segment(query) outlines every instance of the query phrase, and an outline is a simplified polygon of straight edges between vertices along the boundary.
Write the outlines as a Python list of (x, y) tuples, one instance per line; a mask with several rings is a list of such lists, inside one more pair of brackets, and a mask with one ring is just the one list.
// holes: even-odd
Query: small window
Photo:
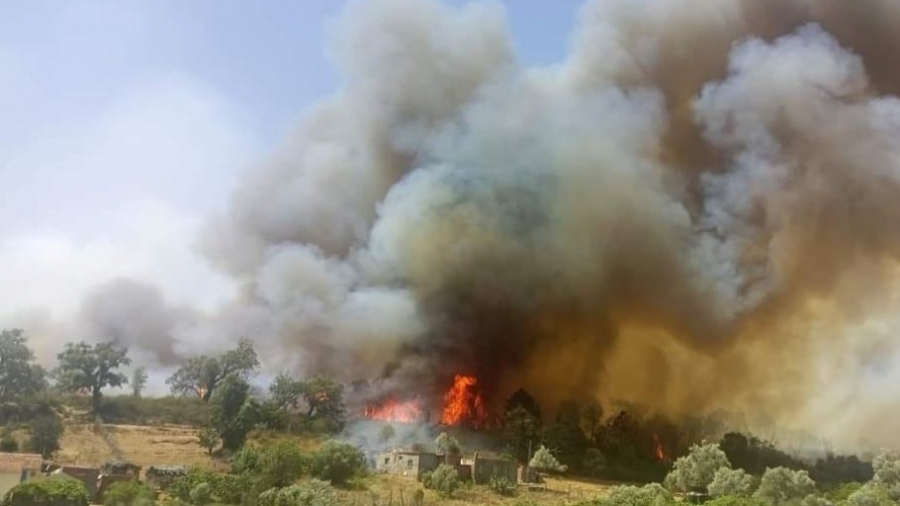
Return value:
[(411, 459), (410, 458), (407, 462), (407, 467), (411, 469), (413, 466), (413, 460)]
[(389, 457), (385, 457), (387, 458), (384, 458), (384, 463), (386, 466), (389, 462)]

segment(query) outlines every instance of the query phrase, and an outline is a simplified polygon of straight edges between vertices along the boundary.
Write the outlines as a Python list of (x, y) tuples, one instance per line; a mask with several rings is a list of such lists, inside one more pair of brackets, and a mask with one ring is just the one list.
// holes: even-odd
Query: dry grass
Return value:
[[(189, 467), (196, 466), (215, 469), (221, 468), (223, 464), (209, 457), (204, 450), (197, 445), (197, 429), (183, 426), (154, 426), (106, 425), (105, 428), (122, 452), (124, 459), (146, 468), (151, 465), (183, 465)], [(88, 466), (97, 466), (114, 459), (113, 452), (91, 424), (67, 424), (61, 443), (61, 449), (55, 460), (61, 464)]]

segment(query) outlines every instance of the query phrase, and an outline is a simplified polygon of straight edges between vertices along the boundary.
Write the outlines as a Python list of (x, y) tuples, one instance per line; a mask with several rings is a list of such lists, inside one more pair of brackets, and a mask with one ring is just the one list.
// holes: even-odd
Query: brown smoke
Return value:
[(594, 0), (583, 6), (569, 57), (556, 67), (525, 68), (516, 60), (502, 7), (490, 2), (451, 8), (430, 0), (382, 0), (352, 3), (343, 17), (333, 55), (346, 80), (336, 95), (314, 108), (283, 151), (250, 174), (204, 240), (209, 257), (246, 282), (245, 300), (227, 313), (246, 330), (255, 328), (271, 366), (340, 374), (348, 380), (388, 373), (390, 383), (409, 389), (443, 389), (453, 372), (475, 372), (495, 402), (522, 385), (549, 406), (570, 395), (637, 401), (669, 414), (721, 409), (763, 411), (840, 443), (859, 443), (848, 431), (866, 426), (879, 443), (898, 443), (884, 418), (900, 414), (884, 390), (893, 382), (897, 258), (900, 254), (900, 100), (900, 77), (891, 58), (900, 51), (900, 7), (892, 0)]

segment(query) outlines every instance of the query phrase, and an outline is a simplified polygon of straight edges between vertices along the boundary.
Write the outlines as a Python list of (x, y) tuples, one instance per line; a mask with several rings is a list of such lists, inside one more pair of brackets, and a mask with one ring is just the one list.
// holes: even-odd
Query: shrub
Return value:
[(330, 441), (323, 446), (312, 459), (311, 466), (311, 474), (315, 477), (330, 482), (335, 485), (344, 485), (353, 476), (364, 471), (365, 463), (362, 453), (355, 447), (349, 444)]
[(136, 481), (123, 481), (114, 483), (103, 493), (103, 504), (106, 506), (133, 506), (138, 499), (148, 499), (152, 501), (156, 496), (150, 488)]
[(733, 470), (725, 467), (722, 467), (715, 472), (712, 481), (708, 487), (709, 494), (713, 496), (732, 496), (747, 497), (752, 493), (753, 477), (740, 469)]
[(13, 453), (17, 453), (20, 448), (17, 440), (13, 438), (11, 434), (4, 434), (2, 438), (0, 438), (0, 452)]
[(797, 471), (782, 467), (767, 469), (762, 478), (758, 489), (753, 497), (776, 506), (782, 505), (792, 501), (802, 499), (816, 491), (815, 483), (809, 476), (807, 471)]
[(900, 455), (891, 453), (883, 453), (873, 460), (874, 477), (872, 481), (885, 489), (890, 498), (896, 501), (900, 500)]
[(269, 487), (284, 487), (293, 483), (302, 476), (307, 466), (307, 459), (294, 444), (283, 442), (265, 448), (259, 452), (257, 459), (257, 472)]
[(653, 483), (641, 487), (631, 486), (618, 486), (611, 488), (609, 494), (606, 499), (601, 502), (605, 506), (675, 506), (675, 500), (671, 493), (659, 484)]
[(715, 444), (709, 443), (691, 445), (688, 455), (678, 458), (675, 462), (672, 470), (665, 478), (666, 485), (670, 488), (681, 491), (707, 491), (707, 487), (712, 483), (716, 471), (723, 467), (727, 468), (731, 467), (726, 454)]
[(13, 487), (6, 495), (3, 502), (3, 506), (33, 506), (37, 505), (58, 506), (89, 506), (89, 492), (81, 482), (73, 479), (53, 477), (49, 479), (26, 482)]
[(846, 506), (896, 506), (896, 502), (891, 500), (888, 490), (881, 486), (870, 482), (851, 494), (843, 504)]
[(594, 448), (590, 448), (586, 450), (583, 461), (583, 468), (585, 472), (591, 476), (596, 477), (602, 476), (607, 472), (608, 462), (605, 456), (599, 449)]
[(844, 483), (831, 490), (826, 493), (826, 498), (835, 503), (840, 503), (846, 501), (852, 494), (860, 489), (863, 485), (857, 482), (852, 482), (848, 483)]
[(186, 475), (175, 480), (169, 491), (173, 496), (184, 501), (192, 501), (191, 493), (199, 483), (209, 483), (211, 490), (211, 495), (221, 502), (232, 504), (239, 504), (245, 493), (251, 489), (252, 485), (251, 477), (244, 475), (222, 474), (199, 470), (193, 470)]
[(802, 506), (835, 506), (832, 502), (825, 497), (813, 494), (810, 494), (801, 501), (800, 504)]
[(198, 432), (197, 441), (199, 446), (207, 451), (207, 453), (211, 455), (221, 442), (221, 439), (217, 431), (211, 427), (205, 427)]
[(443, 497), (452, 497), (455, 492), (463, 485), (459, 478), (458, 473), (455, 467), (445, 464), (441, 464), (434, 472), (430, 473), (429, 479), (425, 486), (434, 490)]
[(195, 506), (204, 506), (212, 501), (212, 488), (209, 483), (204, 482), (196, 485), (190, 492), (190, 497), (191, 503)]
[(542, 445), (536, 452), (529, 463), (530, 467), (536, 470), (546, 472), (565, 472), (568, 467), (560, 463), (546, 447)]
[(41, 454), (44, 458), (48, 458), (60, 448), (59, 441), (63, 431), (63, 426), (58, 416), (54, 414), (39, 417), (32, 422), (30, 426), (31, 434), (29, 445), (30, 449), (35, 452)]
[(493, 492), (502, 496), (506, 496), (510, 497), (515, 495), (516, 491), (516, 484), (505, 477), (498, 477), (492, 476), (489, 483), (489, 487)]
[(260, 494), (257, 506), (337, 506), (339, 502), (333, 488), (326, 482), (314, 479), (306, 483), (279, 489), (272, 488)]

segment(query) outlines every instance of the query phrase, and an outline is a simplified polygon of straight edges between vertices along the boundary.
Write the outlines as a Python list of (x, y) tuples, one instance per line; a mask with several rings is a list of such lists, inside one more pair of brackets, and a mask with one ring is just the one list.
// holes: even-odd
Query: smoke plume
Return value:
[[(430, 396), (445, 390), (454, 373), (475, 374), (493, 404), (522, 386), (550, 408), (565, 397), (627, 399), (673, 415), (719, 409), (770, 413), (778, 422), (808, 429), (838, 444), (857, 445), (862, 431), (877, 444), (900, 444), (892, 423), (900, 413), (894, 394), (900, 355), (894, 335), (900, 298), (900, 99), (900, 74), (893, 58), (900, 50), (900, 3), (885, 0), (590, 0), (581, 8), (568, 56), (556, 66), (526, 67), (517, 58), (502, 5), (490, 1), (451, 7), (434, 0), (380, 0), (351, 2), (336, 28), (330, 54), (344, 79), (337, 93), (313, 107), (279, 152), (247, 174), (224, 212), (201, 238), (205, 255), (243, 284), (242, 296), (214, 317), (169, 308), (151, 291), (119, 285), (129, 296), (95, 297), (85, 309), (95, 323), (143, 343), (143, 334), (172, 336), (156, 343), (160, 357), (189, 353), (193, 342), (227, 342), (244, 334), (256, 339), (268, 369), (332, 374), (346, 380), (382, 378), (387, 389)], [(148, 318), (140, 328), (120, 329), (98, 309), (135, 303)]]

